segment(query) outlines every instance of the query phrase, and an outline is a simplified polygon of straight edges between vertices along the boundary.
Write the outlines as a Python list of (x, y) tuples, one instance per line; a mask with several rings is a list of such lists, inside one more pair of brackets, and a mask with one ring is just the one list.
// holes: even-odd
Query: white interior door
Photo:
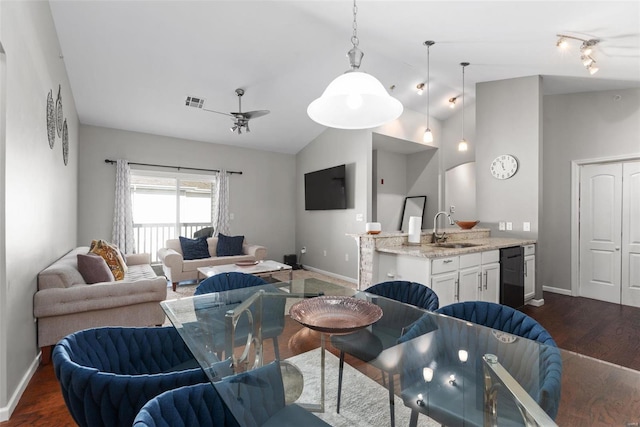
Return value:
[(631, 162), (623, 164), (623, 179), (622, 246), (622, 304), (640, 307), (640, 162)]
[(583, 166), (581, 170), (580, 183), (580, 296), (616, 303), (621, 303), (621, 250), (622, 220), (621, 216), (622, 200), (622, 164), (596, 164)]

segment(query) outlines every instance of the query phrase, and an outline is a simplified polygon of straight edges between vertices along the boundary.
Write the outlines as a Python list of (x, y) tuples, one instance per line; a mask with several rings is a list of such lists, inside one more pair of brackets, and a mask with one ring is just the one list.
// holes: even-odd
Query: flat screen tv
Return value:
[(345, 176), (346, 169), (345, 164), (333, 167), (304, 174), (305, 186), (305, 210), (323, 210), (346, 209), (347, 205), (346, 195)]

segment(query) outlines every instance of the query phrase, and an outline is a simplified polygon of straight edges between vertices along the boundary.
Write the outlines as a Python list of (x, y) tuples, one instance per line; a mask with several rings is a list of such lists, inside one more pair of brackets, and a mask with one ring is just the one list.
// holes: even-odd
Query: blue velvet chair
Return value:
[(211, 383), (204, 383), (191, 386), (187, 386), (167, 391), (155, 397), (144, 405), (134, 420), (133, 427), (189, 427), (193, 426), (206, 427), (240, 427), (240, 425), (231, 414)]
[[(562, 365), (560, 352), (550, 334), (536, 321), (523, 313), (504, 305), (479, 301), (470, 301), (450, 305), (440, 308), (436, 312), (545, 344), (541, 347), (524, 340), (503, 345), (491, 330), (470, 329), (460, 322), (440, 321), (427, 314), (414, 324), (397, 342), (404, 343), (432, 332), (439, 335), (426, 353), (406, 351), (403, 357), (401, 375), (402, 399), (412, 411), (410, 426), (416, 425), (419, 411), (443, 424), (454, 425), (461, 423), (460, 412), (450, 412), (452, 402), (466, 395), (467, 425), (474, 425), (473, 417), (481, 426), (482, 422), (482, 385), (476, 382), (482, 375), (481, 354), (490, 353), (496, 355), (501, 363), (552, 419), (556, 418), (560, 396)], [(507, 392), (501, 389), (498, 396), (499, 407), (498, 414), (503, 416), (505, 420), (523, 420)], [(456, 377), (467, 385), (461, 394), (452, 387), (442, 387), (443, 380), (435, 377), (440, 372), (447, 376), (452, 372), (457, 372)], [(457, 357), (457, 349), (464, 348), (466, 342), (471, 356), (465, 369), (459, 370), (460, 362)], [(424, 382), (422, 369), (426, 366), (434, 366), (434, 381), (428, 385)], [(429, 406), (417, 406), (415, 396), (419, 393), (430, 396)]]
[[(388, 303), (381, 299), (373, 301), (383, 309), (383, 317), (369, 329), (363, 329), (350, 334), (342, 335), (332, 335), (331, 340), (332, 345), (340, 351), (339, 375), (337, 399), (337, 410), (339, 414), (340, 408), (344, 362), (345, 354), (349, 354), (357, 358), (380, 368), (382, 372), (383, 383), (388, 382), (390, 408), (391, 426), (395, 426), (393, 369), (376, 364), (375, 360), (383, 350), (394, 346), (407, 327), (420, 318), (422, 311), (418, 310), (404, 309), (400, 310), (387, 307)], [(389, 281), (374, 285), (366, 289), (365, 292), (402, 302), (406, 304), (430, 311), (436, 310), (439, 305), (439, 299), (435, 292), (426, 286), (419, 283), (406, 281)]]
[(131, 425), (136, 415), (146, 402), (164, 391), (182, 386), (206, 382), (209, 380), (181, 338), (173, 327), (130, 328), (126, 327), (103, 327), (80, 331), (66, 336), (54, 347), (52, 358), (55, 374), (59, 382), (66, 405), (77, 424), (82, 427), (117, 426)]
[[(194, 295), (198, 295), (269, 285), (266, 281), (260, 277), (239, 272), (229, 272), (215, 275), (203, 280), (196, 288)], [(263, 305), (262, 339), (272, 339), (274, 348), (275, 358), (279, 359), (278, 337), (283, 333), (285, 322), (285, 298), (266, 298)], [(237, 306), (239, 304), (230, 304), (218, 307), (207, 308), (206, 313), (198, 310), (204, 308), (197, 298), (194, 302), (196, 309), (196, 314), (201, 325), (207, 325), (211, 329), (208, 335), (213, 338), (212, 346), (219, 358), (223, 358), (224, 342), (224, 319), (227, 311)], [(243, 315), (238, 322), (235, 331), (235, 345), (243, 345), (246, 341), (250, 329), (247, 317)], [(267, 291), (276, 293), (281, 291), (271, 285)]]
[(235, 419), (244, 427), (262, 426), (266, 427), (271, 426), (275, 427), (296, 426), (312, 427), (329, 425), (297, 404), (286, 405), (282, 375), (279, 361), (275, 361), (258, 368), (223, 378), (221, 381), (214, 383), (214, 387)]

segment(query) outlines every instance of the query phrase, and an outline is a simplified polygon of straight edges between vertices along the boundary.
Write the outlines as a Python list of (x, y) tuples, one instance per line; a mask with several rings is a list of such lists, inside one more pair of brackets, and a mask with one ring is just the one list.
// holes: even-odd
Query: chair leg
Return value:
[(172, 290), (175, 292), (176, 291), (178, 282), (172, 282)]
[[(390, 371), (388, 374), (388, 380), (389, 384), (388, 386), (389, 394), (390, 414), (390, 418), (391, 420), (390, 425), (391, 427), (395, 427), (395, 403), (394, 386), (394, 382), (393, 375)], [(384, 372), (383, 375), (384, 377)]]
[(419, 413), (415, 410), (412, 410), (411, 413), (409, 427), (416, 427), (417, 425), (417, 421)]
[(275, 359), (280, 360), (279, 349), (278, 341), (277, 336), (272, 338), (273, 342), (274, 348)]
[(336, 413), (339, 413), (340, 409), (341, 394), (342, 384), (343, 375), (344, 361), (345, 354), (344, 351), (340, 351), (339, 372), (338, 386), (337, 397), (337, 406)]

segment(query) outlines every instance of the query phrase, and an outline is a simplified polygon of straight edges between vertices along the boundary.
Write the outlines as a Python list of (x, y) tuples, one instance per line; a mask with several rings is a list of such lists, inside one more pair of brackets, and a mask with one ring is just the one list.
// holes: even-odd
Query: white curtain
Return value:
[(220, 233), (227, 235), (229, 234), (229, 202), (228, 173), (224, 169), (219, 172), (217, 182), (216, 201), (215, 206), (211, 206), (214, 211), (211, 216), (214, 220), (214, 231), (216, 236)]
[(115, 202), (114, 209), (114, 215), (112, 235), (112, 243), (118, 246), (123, 253), (135, 253), (134, 243), (132, 205), (130, 189), (130, 169), (127, 160), (118, 159), (116, 162)]

